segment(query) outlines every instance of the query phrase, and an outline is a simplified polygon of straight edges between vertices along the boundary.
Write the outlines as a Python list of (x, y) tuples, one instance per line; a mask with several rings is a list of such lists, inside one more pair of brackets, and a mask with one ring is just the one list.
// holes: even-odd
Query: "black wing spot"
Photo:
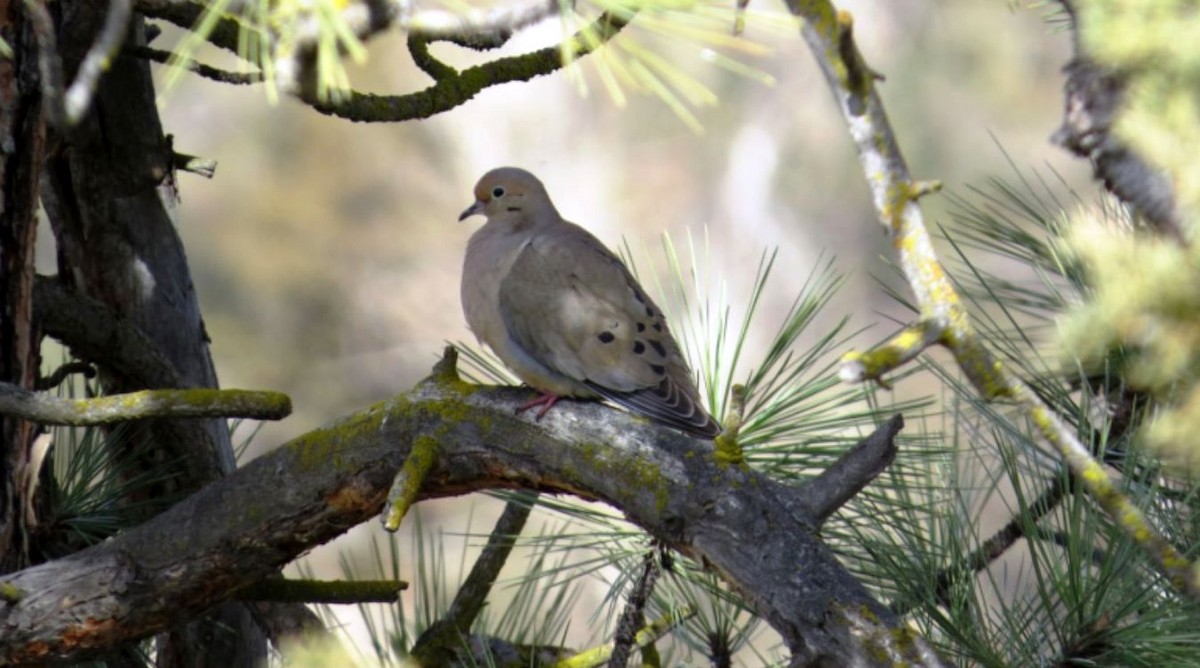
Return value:
[(645, 302), (645, 297), (640, 291), (635, 289), (634, 291), (634, 295), (638, 302), (644, 304)]
[(664, 375), (666, 370), (665, 366), (653, 364), (649, 364), (653, 372), (658, 375)]
[(642, 341), (635, 341), (633, 348), (633, 352), (640, 355), (645, 351), (645, 347)]
[(654, 309), (648, 306), (646, 308), (646, 312), (647, 316), (652, 318), (655, 316)]
[(653, 329), (657, 332), (661, 332), (663, 331), (663, 327), (661, 323), (654, 323), (653, 325)]
[(603, 343), (607, 344), (612, 342), (616, 339), (613, 333), (608, 331), (603, 331), (598, 335), (598, 339)]
[(655, 350), (660, 357), (666, 357), (666, 351), (663, 345), (659, 341), (651, 339), (649, 340), (650, 344)]
[(645, 327), (646, 328), (644, 323), (638, 322), (637, 325), (637, 332), (641, 333), (645, 331)]

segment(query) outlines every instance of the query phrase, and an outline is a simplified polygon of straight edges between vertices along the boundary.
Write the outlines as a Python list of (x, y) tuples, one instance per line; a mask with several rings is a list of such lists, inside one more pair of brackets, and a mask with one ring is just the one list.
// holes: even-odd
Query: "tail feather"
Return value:
[(695, 436), (711, 440), (721, 432), (721, 427), (694, 398), (690, 396), (667, 376), (657, 387), (629, 392), (616, 391), (587, 381), (588, 387), (605, 398), (635, 413), (649, 418), (664, 425), (678, 429)]

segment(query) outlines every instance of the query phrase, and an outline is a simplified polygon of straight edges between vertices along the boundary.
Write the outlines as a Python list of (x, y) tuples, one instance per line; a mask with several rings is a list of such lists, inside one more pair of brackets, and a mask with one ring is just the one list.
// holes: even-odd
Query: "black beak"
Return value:
[(484, 203), (477, 200), (459, 215), (458, 220), (460, 222), (471, 216), (482, 213), (483, 211)]

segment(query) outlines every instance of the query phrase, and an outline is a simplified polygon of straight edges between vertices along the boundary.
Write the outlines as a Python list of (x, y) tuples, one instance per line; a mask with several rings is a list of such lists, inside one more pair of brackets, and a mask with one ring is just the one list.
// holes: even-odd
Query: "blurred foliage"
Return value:
[[(1151, 444), (1177, 463), (1194, 469), (1200, 461), (1200, 442), (1194, 438), (1200, 427), (1200, 248), (1136, 230), (1134, 222), (1124, 217), (1107, 221), (1085, 212), (1076, 215), (1076, 228), (1069, 238), (1070, 245), (1087, 267), (1091, 289), (1063, 326), (1063, 346), (1068, 358), (1081, 357), (1091, 372), (1113, 363), (1134, 387), (1151, 393), (1161, 401), (1162, 412), (1145, 433)], [(1087, 54), (1116, 71), (1126, 85), (1124, 106), (1114, 126), (1117, 135), (1171, 177), (1180, 209), (1186, 213), (1184, 235), (1194, 239), (1195, 212), (1200, 211), (1200, 166), (1194, 158), (1200, 146), (1200, 50), (1200, 17), (1196, 2), (1188, 0), (1089, 0), (1077, 3), (1081, 43)]]
[(1200, 14), (1195, 0), (1085, 0), (1077, 3), (1081, 44), (1090, 56), (1116, 70), (1126, 81), (1125, 107), (1116, 123), (1116, 131), (1122, 138), (1171, 175), (1181, 202), (1192, 212), (1200, 210), (1200, 169), (1194, 158), (1200, 143), (1200, 70)]

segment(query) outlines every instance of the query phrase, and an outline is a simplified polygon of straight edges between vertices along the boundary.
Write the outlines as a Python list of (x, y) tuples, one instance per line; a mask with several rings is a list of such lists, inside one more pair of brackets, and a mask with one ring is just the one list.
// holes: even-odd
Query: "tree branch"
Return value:
[(0, 382), (0, 414), (9, 415), (44, 424), (82, 426), (111, 424), (149, 418), (217, 417), (280, 420), (291, 413), (291, 403), (287, 395), (277, 392), (198, 388), (181, 390), (157, 389), (82, 399), (61, 398), (45, 392), (33, 392), (8, 383)]
[(444, 616), (424, 631), (414, 643), (410, 655), (422, 665), (452, 665), (463, 638), (469, 635), (470, 627), (483, 609), (484, 603), (514, 546), (516, 537), (523, 529), (536, 501), (537, 494), (524, 494), (507, 502), (490, 535), (486, 545)]
[(427, 69), (436, 80), (435, 84), (421, 91), (397, 96), (368, 94), (352, 91), (338, 103), (323, 101), (310, 94), (300, 93), (301, 99), (319, 112), (357, 122), (395, 122), (430, 117), (463, 104), (488, 87), (516, 81), (526, 81), (564, 68), (564, 53), (571, 61), (590, 53), (616, 35), (633, 17), (606, 13), (559, 45), (521, 55), (502, 58), (458, 72), (443, 64), (431, 71)]
[(629, 656), (635, 641), (635, 637), (645, 622), (645, 606), (661, 573), (658, 551), (652, 547), (644, 557), (641, 574), (633, 584), (633, 589), (630, 593), (626, 605), (619, 618), (608, 663), (608, 668), (623, 668), (627, 665)]
[[(200, 76), (217, 82), (235, 85), (250, 85), (264, 82), (264, 78), (261, 72), (232, 72), (204, 64), (194, 59), (188, 58), (175, 61), (172, 65), (176, 67), (181, 67)], [(171, 52), (142, 45), (129, 45), (122, 52), (123, 56), (143, 59), (165, 65), (171, 62), (174, 56)]]
[(395, 603), (400, 592), (408, 588), (408, 582), (392, 580), (364, 580), (330, 581), (302, 580), (273, 577), (259, 581), (238, 592), (238, 598), (245, 601), (263, 602), (349, 604), (375, 602), (382, 603)]
[[(85, 551), (4, 577), (3, 582), (26, 594), (19, 602), (0, 605), (0, 658), (12, 662), (71, 659), (149, 634), (232, 596), (307, 550), (378, 514), (392, 479), (418, 437), (438, 439), (438, 457), (420, 493), (426, 499), (485, 489), (522, 488), (606, 501), (664, 543), (719, 573), (782, 636), (798, 661), (831, 665), (884, 665), (888, 651), (898, 651), (917, 665), (941, 665), (918, 638), (911, 637), (894, 614), (872, 598), (817, 537), (814, 520), (784, 508), (777, 500), (782, 485), (754, 472), (715, 464), (709, 445), (595, 403), (565, 402), (538, 424), (512, 414), (528, 392), (514, 388), (483, 389), (458, 381), (425, 381), (411, 391), (302, 436), (208, 486), (147, 523)], [(187, 550), (179, 550), (178, 536), (187, 536)]]
[(158, 351), (158, 347), (147, 336), (125, 319), (117, 317), (110, 308), (98, 301), (67, 288), (51, 277), (39, 276), (35, 280), (33, 296), (34, 316), (44, 332), (67, 346), (77, 358), (92, 362), (103, 362), (105, 366), (136, 384), (149, 388), (181, 387), (183, 382), (173, 365)]
[(1014, 515), (1010, 521), (959, 562), (940, 570), (934, 580), (932, 592), (921, 591), (897, 597), (889, 606), (897, 615), (904, 616), (921, 605), (949, 605), (950, 594), (955, 585), (966, 577), (973, 577), (1001, 556), (1019, 540), (1047, 514), (1057, 507), (1070, 489), (1070, 478), (1060, 475), (1031, 505)]
[[(910, 329), (920, 331), (947, 347), (969, 381), (985, 400), (1010, 399), (1018, 404), (1070, 470), (1122, 530), (1147, 552), (1176, 588), (1193, 598), (1200, 598), (1200, 568), (1196, 568), (1153, 526), (1144, 512), (1124, 493), (1061, 417), (992, 354), (974, 328), (963, 302), (937, 257), (917, 200), (930, 189), (912, 179), (874, 85), (877, 76), (866, 64), (853, 39), (853, 19), (848, 12), (836, 10), (829, 0), (786, 0), (791, 13), (805, 19), (802, 31), (820, 66), (844, 116), (869, 185), (880, 220), (892, 240), (901, 267), (919, 305), (921, 323)], [(851, 352), (843, 360), (857, 366), (846, 375), (862, 375), (857, 365), (883, 375), (905, 360), (888, 347), (880, 351)]]

